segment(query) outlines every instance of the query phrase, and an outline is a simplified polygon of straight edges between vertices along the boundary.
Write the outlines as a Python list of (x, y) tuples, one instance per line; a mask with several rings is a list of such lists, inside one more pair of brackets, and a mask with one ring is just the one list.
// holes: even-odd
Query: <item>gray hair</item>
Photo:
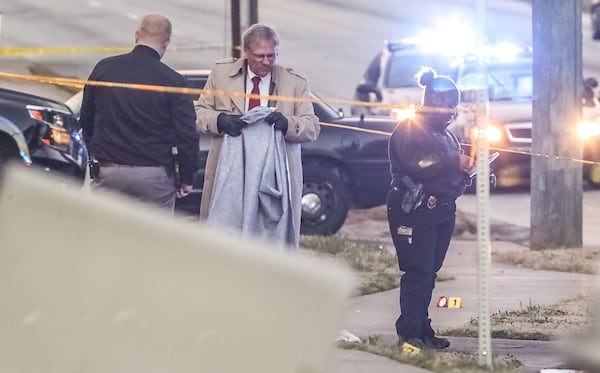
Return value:
[(249, 51), (250, 45), (254, 42), (258, 40), (262, 40), (273, 41), (276, 48), (279, 46), (279, 37), (276, 31), (272, 27), (262, 24), (254, 24), (247, 28), (242, 35), (242, 45), (244, 51)]

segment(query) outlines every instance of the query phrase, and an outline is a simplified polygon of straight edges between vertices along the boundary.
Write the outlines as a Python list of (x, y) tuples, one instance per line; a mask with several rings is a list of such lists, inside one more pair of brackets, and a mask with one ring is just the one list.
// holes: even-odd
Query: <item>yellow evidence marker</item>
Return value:
[(402, 348), (402, 352), (412, 355), (414, 354), (418, 354), (422, 351), (421, 350), (420, 348), (415, 346), (412, 344), (405, 342), (404, 342), (401, 347)]
[(462, 306), (461, 297), (449, 297), (448, 300), (448, 308), (461, 308)]

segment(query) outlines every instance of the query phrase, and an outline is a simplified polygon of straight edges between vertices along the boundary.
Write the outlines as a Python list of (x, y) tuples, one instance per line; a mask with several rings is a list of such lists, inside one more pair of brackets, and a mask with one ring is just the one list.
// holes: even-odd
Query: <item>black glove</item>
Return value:
[(232, 115), (221, 113), (217, 119), (217, 127), (220, 133), (225, 133), (231, 136), (236, 137), (241, 134), (241, 130), (247, 123), (240, 119), (241, 115)]
[(273, 125), (274, 129), (279, 130), (285, 135), (287, 133), (288, 127), (288, 121), (282, 113), (277, 111), (273, 111), (275, 112), (270, 113), (265, 119), (266, 122), (272, 125)]

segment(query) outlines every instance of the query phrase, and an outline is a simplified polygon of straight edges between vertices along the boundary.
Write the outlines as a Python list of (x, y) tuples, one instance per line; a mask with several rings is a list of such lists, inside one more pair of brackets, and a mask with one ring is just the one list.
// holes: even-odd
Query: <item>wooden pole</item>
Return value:
[[(583, 91), (582, 62), (582, 0), (532, 0), (533, 29), (533, 108), (532, 149), (533, 153), (581, 159), (582, 145), (577, 135), (577, 127), (582, 117), (582, 95)], [(531, 222), (530, 247), (535, 250), (564, 247), (582, 247), (582, 168), (580, 163), (566, 160), (558, 160), (547, 157), (533, 156), (531, 178)]]
[(240, 0), (231, 0), (231, 16), (232, 38), (232, 57), (237, 58), (241, 57), (241, 28), (240, 5)]

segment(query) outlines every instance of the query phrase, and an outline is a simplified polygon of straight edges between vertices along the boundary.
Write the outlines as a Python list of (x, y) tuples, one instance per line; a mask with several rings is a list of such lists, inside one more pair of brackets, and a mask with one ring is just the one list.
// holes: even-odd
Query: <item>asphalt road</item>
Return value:
[[(352, 0), (259, 0), (259, 20), (274, 26), (281, 35), (280, 63), (292, 67), (309, 76), (313, 89), (326, 99), (351, 99), (355, 86), (370, 61), (383, 46), (385, 40), (412, 36), (451, 17), (458, 18), (462, 23), (476, 27), (476, 0), (380, 0), (374, 1)], [(0, 32), (0, 45), (6, 47), (130, 47), (141, 16), (153, 12), (166, 14), (174, 24), (173, 47), (198, 48), (191, 51), (167, 51), (165, 61), (177, 69), (208, 68), (217, 59), (229, 57), (231, 40), (229, 0), (194, 1), (190, 0), (165, 1), (149, 0), (87, 0), (83, 1), (63, 0), (4, 0), (1, 5), (2, 21)], [(486, 22), (490, 39), (529, 43), (531, 39), (531, 10), (526, 2), (515, 0), (487, 0)], [(86, 79), (95, 62), (107, 54), (97, 53), (65, 53), (3, 57), (3, 61), (19, 62), (26, 65), (41, 64), (61, 75)], [(590, 40), (588, 27), (584, 27), (584, 39)]]

